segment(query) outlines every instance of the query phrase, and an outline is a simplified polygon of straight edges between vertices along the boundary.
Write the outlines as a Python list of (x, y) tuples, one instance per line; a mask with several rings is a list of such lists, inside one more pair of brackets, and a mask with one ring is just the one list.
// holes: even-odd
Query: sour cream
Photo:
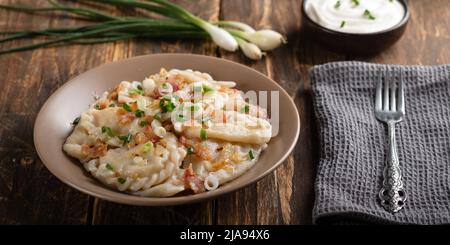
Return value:
[(401, 22), (405, 15), (405, 7), (397, 0), (305, 0), (306, 2), (305, 9), (308, 16), (316, 23), (326, 28), (337, 31), (347, 33), (372, 33), (382, 31), (390, 28)]

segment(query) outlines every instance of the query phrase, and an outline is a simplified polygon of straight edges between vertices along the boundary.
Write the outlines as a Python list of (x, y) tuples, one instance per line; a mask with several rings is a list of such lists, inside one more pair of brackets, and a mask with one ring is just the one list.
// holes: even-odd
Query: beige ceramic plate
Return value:
[[(93, 196), (111, 201), (125, 204), (155, 206), (184, 204), (208, 199), (237, 190), (258, 180), (272, 171), (284, 161), (295, 145), (299, 134), (300, 125), (298, 112), (292, 100), (286, 92), (272, 80), (260, 73), (248, 67), (222, 59), (199, 55), (179, 54), (157, 54), (137, 57), (103, 65), (82, 74), (68, 82), (54, 93), (43, 106), (36, 119), (34, 130), (34, 140), (37, 151), (42, 161), (51, 172), (62, 181), (76, 189)], [(93, 92), (100, 93), (114, 86), (123, 80), (131, 81), (135, 80), (140, 81), (146, 76), (159, 72), (161, 67), (168, 69), (172, 68), (197, 70), (211, 74), (217, 80), (231, 80), (237, 82), (237, 87), (244, 91), (252, 90), (259, 91), (280, 91), (280, 117), (279, 134), (270, 141), (267, 148), (258, 161), (251, 169), (240, 177), (220, 187), (214, 191), (193, 195), (164, 198), (151, 198), (135, 196), (109, 189), (104, 186), (83, 169), (81, 163), (65, 154), (62, 149), (62, 145), (72, 129), (71, 122), (84, 111), (93, 100)]]

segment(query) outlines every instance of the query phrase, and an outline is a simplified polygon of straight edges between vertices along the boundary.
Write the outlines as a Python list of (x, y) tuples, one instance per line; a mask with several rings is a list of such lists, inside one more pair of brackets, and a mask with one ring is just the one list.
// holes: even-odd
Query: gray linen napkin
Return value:
[[(319, 128), (321, 154), (315, 186), (316, 198), (313, 213), (313, 222), (317, 224), (353, 224), (357, 223), (370, 224), (376, 223), (395, 224), (450, 224), (450, 65), (434, 66), (412, 66), (382, 65), (357, 62), (336, 62), (314, 67), (311, 71), (312, 88), (314, 97), (314, 109)], [(385, 125), (376, 120), (373, 112), (375, 89), (378, 76), (386, 71), (397, 77), (402, 70), (406, 87), (406, 119), (397, 125), (396, 130), (399, 157), (405, 189), (408, 194), (405, 207), (398, 213), (390, 214), (379, 205), (377, 197), (382, 181), (382, 174), (387, 152), (387, 130)]]

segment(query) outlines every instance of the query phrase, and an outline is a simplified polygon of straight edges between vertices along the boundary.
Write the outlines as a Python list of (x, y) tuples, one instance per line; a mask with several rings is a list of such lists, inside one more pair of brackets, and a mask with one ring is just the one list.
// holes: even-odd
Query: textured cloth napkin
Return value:
[[(336, 62), (314, 67), (311, 71), (311, 75), (315, 115), (319, 126), (321, 151), (315, 187), (316, 198), (313, 213), (313, 221), (317, 224), (450, 224), (450, 65), (434, 66), (410, 66), (382, 65), (357, 62)], [(405, 119), (396, 125), (396, 133), (399, 157), (405, 190), (408, 195), (404, 208), (394, 215), (384, 210), (377, 197), (379, 191), (382, 186), (382, 174), (387, 155), (387, 130), (386, 125), (376, 120), (374, 113), (375, 89), (378, 77), (388, 71), (393, 77), (397, 77), (402, 70), (405, 83), (406, 115)]]

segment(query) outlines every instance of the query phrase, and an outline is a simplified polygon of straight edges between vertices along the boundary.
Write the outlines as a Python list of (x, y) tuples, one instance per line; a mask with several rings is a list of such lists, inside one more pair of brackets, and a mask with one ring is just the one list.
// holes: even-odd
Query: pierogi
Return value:
[(243, 174), (255, 164), (272, 136), (272, 127), (263, 108), (247, 102), (241, 91), (235, 89), (236, 83), (228, 81), (216, 81), (208, 74), (190, 70), (169, 70), (161, 69), (160, 73), (149, 76), (141, 82), (135, 81), (131, 82), (123, 81), (114, 88), (104, 93), (84, 112), (74, 122), (74, 128), (63, 146), (63, 150), (69, 155), (79, 160), (87, 171), (104, 184), (112, 188), (135, 195), (150, 197), (167, 197), (182, 193), (199, 193), (213, 190)]

